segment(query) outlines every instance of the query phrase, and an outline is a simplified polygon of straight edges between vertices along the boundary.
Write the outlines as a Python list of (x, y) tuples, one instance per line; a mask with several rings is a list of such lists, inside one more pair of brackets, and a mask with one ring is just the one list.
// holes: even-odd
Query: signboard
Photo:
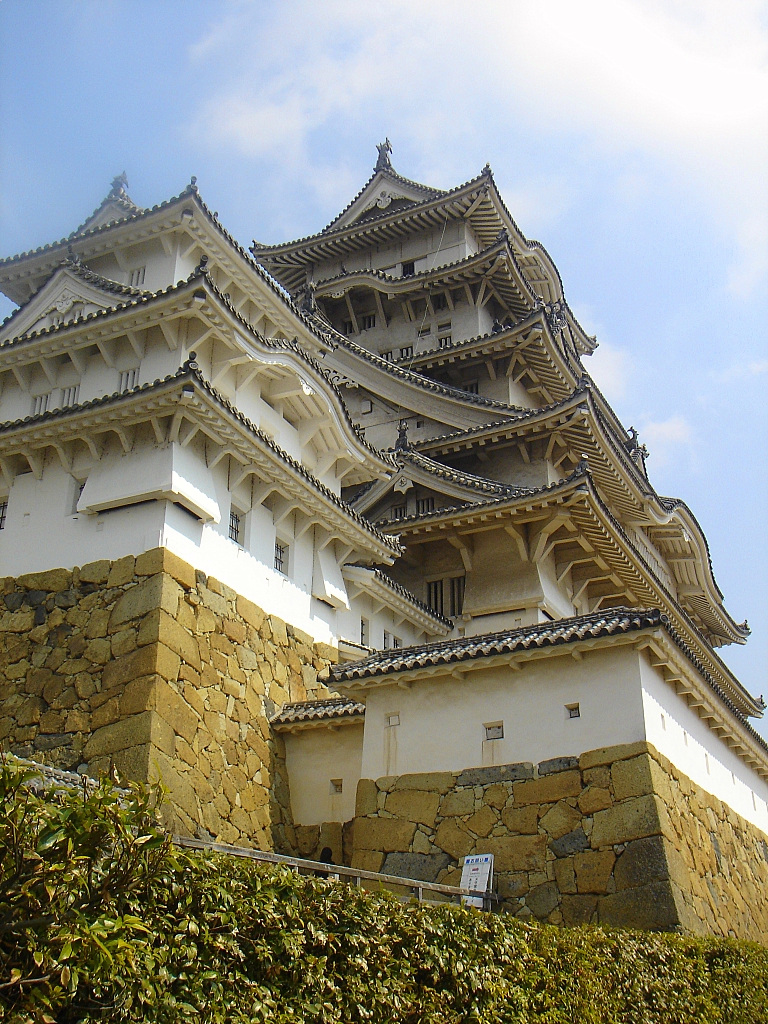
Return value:
[[(463, 863), (460, 887), (483, 894), (490, 891), (493, 874), (493, 854), (487, 853), (478, 855), (466, 856)], [(461, 898), (465, 905), (474, 906), (482, 909), (484, 905), (484, 900), (482, 896), (475, 897), (465, 896)]]

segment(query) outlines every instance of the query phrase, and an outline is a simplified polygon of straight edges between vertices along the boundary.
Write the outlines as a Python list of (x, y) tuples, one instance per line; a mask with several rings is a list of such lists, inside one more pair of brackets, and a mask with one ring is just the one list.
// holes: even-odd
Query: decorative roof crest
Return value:
[(374, 171), (391, 170), (392, 168), (390, 157), (392, 150), (392, 145), (387, 137), (384, 142), (377, 145), (378, 155)]
[(125, 170), (121, 174), (114, 177), (111, 183), (111, 187), (109, 197), (121, 197), (125, 195), (128, 187), (128, 180)]

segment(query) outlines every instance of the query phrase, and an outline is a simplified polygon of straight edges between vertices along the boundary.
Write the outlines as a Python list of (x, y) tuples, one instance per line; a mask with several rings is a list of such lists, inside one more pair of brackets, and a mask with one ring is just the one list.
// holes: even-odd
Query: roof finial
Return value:
[(387, 137), (383, 143), (377, 144), (378, 156), (374, 170), (377, 171), (392, 169), (390, 157), (392, 150), (392, 145)]
[(395, 445), (395, 449), (398, 450), (407, 449), (411, 447), (408, 437), (408, 423), (407, 419), (401, 419), (399, 425), (397, 439)]
[(125, 170), (121, 174), (114, 177), (111, 184), (110, 196), (119, 196), (124, 193), (128, 187), (128, 180)]

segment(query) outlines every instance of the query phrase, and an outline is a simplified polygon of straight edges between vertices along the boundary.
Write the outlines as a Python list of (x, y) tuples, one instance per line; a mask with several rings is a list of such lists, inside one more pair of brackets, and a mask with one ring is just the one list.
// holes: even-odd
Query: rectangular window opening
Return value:
[(62, 388), (61, 408), (69, 408), (74, 406), (78, 403), (79, 397), (79, 385), (74, 385), (76, 386)]
[(575, 719), (580, 717), (580, 707), (578, 703), (573, 704), (565, 705), (567, 715), (569, 719)]
[(369, 646), (369, 622), (363, 617), (360, 618), (360, 644), (363, 646)]
[(486, 741), (496, 740), (500, 740), (504, 738), (504, 727), (503, 722), (496, 722), (494, 723), (489, 723), (484, 725)]
[(130, 271), (130, 286), (136, 288), (140, 287), (145, 283), (146, 266), (141, 266)]
[(138, 385), (139, 368), (134, 368), (129, 370), (121, 371), (119, 379), (119, 392), (123, 393), (131, 390)]
[(229, 519), (229, 539), (242, 546), (243, 520), (243, 514), (237, 509), (231, 508)]
[(392, 349), (381, 353), (381, 357), (385, 360), (389, 362), (394, 362)]
[(441, 615), (443, 614), (444, 603), (443, 600), (443, 579), (427, 582), (427, 604), (432, 610)]
[(402, 276), (405, 277), (413, 276), (415, 273), (415, 261), (407, 261), (402, 263)]
[(275, 570), (287, 576), (288, 566), (288, 545), (275, 541), (274, 566)]
[(438, 339), (439, 348), (443, 349), (449, 347), (452, 343), (452, 337), (449, 333), (448, 335), (440, 336)]
[(467, 393), (478, 395), (478, 381), (465, 382), (464, 389)]
[(352, 320), (345, 320), (343, 326), (344, 334), (348, 336), (354, 334), (354, 325)]
[(392, 512), (392, 519), (395, 520), (405, 519), (407, 516), (407, 505), (399, 505), (393, 507)]
[(426, 325), (428, 326), (423, 327), (418, 330), (418, 337), (423, 338), (431, 335), (431, 325)]
[(42, 415), (48, 411), (51, 394), (50, 393), (34, 396), (32, 404), (32, 415), (35, 416)]
[(437, 312), (447, 309), (448, 307), (447, 296), (443, 293), (439, 293), (432, 296), (431, 299), (433, 309)]
[(462, 615), (466, 580), (465, 576), (451, 577), (449, 581), (450, 591), (450, 617), (456, 617)]
[(435, 507), (435, 501), (434, 497), (423, 498), (417, 499), (417, 514), (421, 515), (433, 512)]
[(367, 314), (362, 317), (361, 328), (363, 330), (369, 330), (375, 328), (376, 324), (376, 318), (375, 314)]
[(0, 502), (0, 530), (4, 530), (6, 523), (7, 515), (8, 501), (4, 500)]
[(333, 795), (341, 794), (343, 791), (343, 779), (330, 779), (330, 794)]
[(413, 346), (406, 346), (400, 348), (400, 359), (411, 358), (413, 355)]
[(386, 717), (386, 723), (388, 727), (396, 727), (400, 725), (400, 717), (399, 713), (389, 713)]

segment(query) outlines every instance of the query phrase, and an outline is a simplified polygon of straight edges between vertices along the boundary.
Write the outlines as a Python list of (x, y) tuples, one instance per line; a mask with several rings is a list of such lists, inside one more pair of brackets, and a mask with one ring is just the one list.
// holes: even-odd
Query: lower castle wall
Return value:
[[(465, 854), (494, 853), (496, 889), (504, 897), (503, 909), (518, 916), (569, 925), (597, 922), (608, 925), (656, 929), (675, 929), (768, 942), (768, 837), (716, 798), (703, 791), (645, 741), (532, 764), (527, 763), (360, 780), (352, 836), (352, 866), (449, 884), (460, 884), (460, 864)], [(307, 845), (320, 835), (317, 829), (301, 836)]]
[(0, 632), (0, 743), (15, 753), (98, 776), (113, 765), (126, 777), (144, 781), (160, 776), (168, 789), (168, 825), (185, 834), (210, 834), (224, 841), (292, 852), (295, 846), (284, 744), (270, 729), (268, 717), (284, 703), (329, 695), (316, 674), (337, 657), (335, 651), (263, 611), (216, 580), (197, 571), (162, 547), (111, 562), (105, 560), (71, 570), (59, 569), (2, 580)]

